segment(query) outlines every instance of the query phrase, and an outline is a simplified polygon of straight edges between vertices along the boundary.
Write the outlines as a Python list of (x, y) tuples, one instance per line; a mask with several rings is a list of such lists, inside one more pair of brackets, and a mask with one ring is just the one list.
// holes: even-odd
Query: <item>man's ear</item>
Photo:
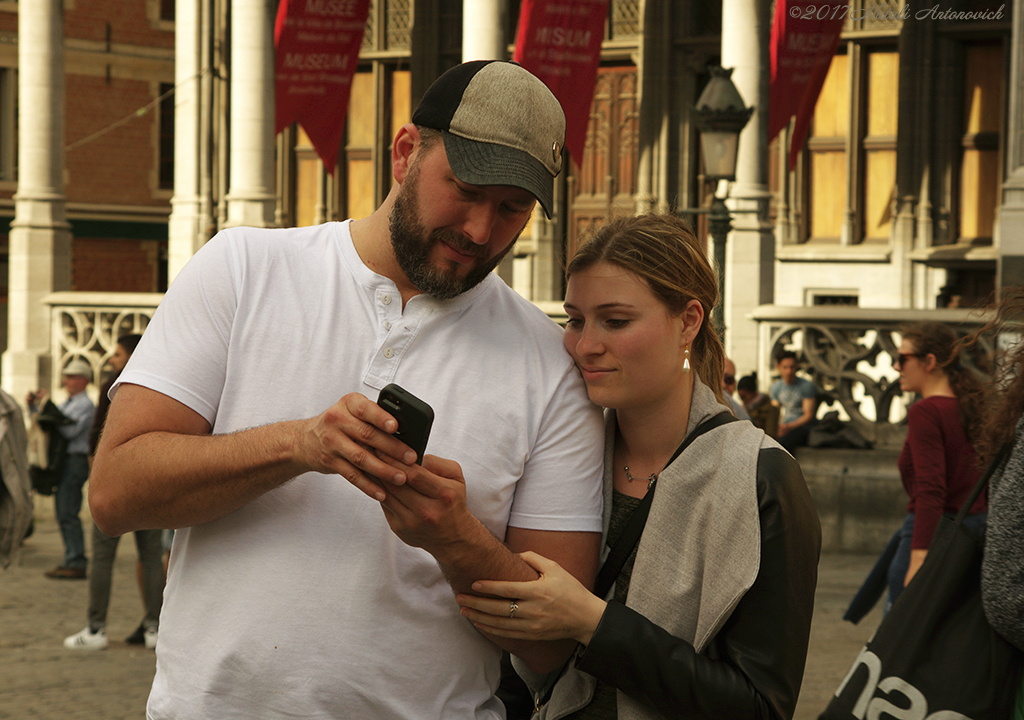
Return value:
[(395, 137), (392, 148), (392, 170), (395, 181), (401, 184), (407, 176), (412, 164), (412, 158), (419, 146), (420, 136), (419, 129), (410, 122), (401, 127)]

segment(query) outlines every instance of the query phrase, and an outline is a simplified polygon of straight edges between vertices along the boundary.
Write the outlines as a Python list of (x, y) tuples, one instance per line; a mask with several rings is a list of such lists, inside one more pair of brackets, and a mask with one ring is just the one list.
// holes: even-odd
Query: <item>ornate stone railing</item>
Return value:
[(901, 341), (900, 329), (903, 325), (925, 321), (948, 323), (959, 335), (967, 334), (986, 322), (989, 316), (978, 310), (954, 309), (919, 310), (871, 309), (845, 306), (801, 307), (761, 306), (752, 314), (759, 327), (758, 376), (762, 391), (766, 391), (775, 372), (773, 359), (781, 350), (791, 350), (797, 353), (801, 370), (820, 388), (823, 407), (819, 407), (819, 415), (831, 409), (838, 410), (842, 419), (851, 421), (864, 436), (881, 447), (894, 447), (901, 444), (906, 434), (905, 422), (906, 408), (912, 398), (903, 398), (899, 383), (899, 372), (892, 367)]
[[(773, 359), (782, 349), (796, 351), (803, 374), (818, 385), (823, 402), (818, 415), (835, 408), (843, 419), (852, 421), (864, 436), (881, 447), (896, 447), (904, 441), (906, 407), (912, 398), (903, 398), (893, 364), (900, 342), (900, 327), (914, 322), (933, 321), (948, 323), (959, 334), (967, 334), (986, 322), (989, 316), (977, 310), (946, 309), (936, 310), (869, 309), (844, 306), (810, 307), (760, 306), (751, 317), (759, 326), (758, 375), (762, 391), (767, 389), (775, 374)], [(92, 366), (95, 378), (101, 379), (104, 367), (116, 346), (116, 338), (124, 334), (144, 331), (163, 295), (158, 293), (88, 293), (66, 292), (49, 294), (45, 300), (51, 307), (51, 343), (54, 373), (50, 383), (53, 390), (60, 388), (60, 370), (74, 357), (85, 358)], [(564, 324), (565, 315), (559, 302), (537, 303), (554, 321)]]
[(103, 369), (116, 347), (118, 337), (127, 334), (143, 332), (162, 298), (162, 293), (111, 293), (59, 292), (48, 295), (44, 300), (51, 308), (51, 352), (53, 372), (51, 391), (58, 389), (61, 384), (60, 372), (75, 356), (87, 360), (93, 368), (93, 376), (98, 382), (103, 376)]

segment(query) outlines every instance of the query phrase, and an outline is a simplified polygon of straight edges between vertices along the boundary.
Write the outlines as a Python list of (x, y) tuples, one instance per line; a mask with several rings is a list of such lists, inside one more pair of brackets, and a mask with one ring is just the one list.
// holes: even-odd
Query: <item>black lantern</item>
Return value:
[(731, 78), (732, 68), (727, 69), (719, 66), (709, 66), (710, 80), (696, 103), (690, 110), (692, 120), (699, 132), (704, 165), (705, 177), (709, 180), (735, 180), (739, 135), (749, 120), (755, 109), (745, 107), (743, 100)]

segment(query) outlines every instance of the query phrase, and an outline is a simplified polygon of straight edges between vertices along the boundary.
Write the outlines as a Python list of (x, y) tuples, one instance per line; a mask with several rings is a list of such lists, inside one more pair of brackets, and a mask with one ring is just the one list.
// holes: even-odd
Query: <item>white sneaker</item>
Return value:
[(158, 634), (157, 628), (153, 627), (146, 627), (144, 631), (144, 641), (146, 649), (155, 649), (157, 644)]
[(81, 631), (64, 639), (64, 644), (65, 648), (73, 650), (99, 650), (107, 648), (108, 644), (105, 629), (101, 629), (94, 633), (91, 632), (88, 626)]

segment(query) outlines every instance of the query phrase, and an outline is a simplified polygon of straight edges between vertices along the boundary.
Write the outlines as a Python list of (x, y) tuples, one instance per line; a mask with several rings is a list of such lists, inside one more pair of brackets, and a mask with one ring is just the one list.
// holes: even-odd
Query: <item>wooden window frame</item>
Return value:
[[(802, 222), (798, 223), (795, 244), (832, 247), (869, 246), (879, 247), (889, 239), (866, 237), (867, 220), (865, 214), (867, 210), (866, 178), (868, 155), (873, 150), (896, 151), (897, 134), (868, 136), (869, 57), (874, 53), (893, 53), (899, 59), (898, 48), (889, 38), (868, 40), (855, 38), (846, 40), (837, 54), (847, 56), (848, 75), (846, 79), (848, 103), (846, 136), (808, 137), (791, 182), (798, 183), (797, 196), (802, 207)], [(812, 171), (812, 151), (835, 151), (844, 150), (845, 157), (844, 188), (844, 208), (838, 237), (830, 236), (811, 237), (813, 222), (812, 212), (813, 193), (820, 184), (815, 182)], [(780, 161), (784, 163), (788, 143), (779, 143)]]

